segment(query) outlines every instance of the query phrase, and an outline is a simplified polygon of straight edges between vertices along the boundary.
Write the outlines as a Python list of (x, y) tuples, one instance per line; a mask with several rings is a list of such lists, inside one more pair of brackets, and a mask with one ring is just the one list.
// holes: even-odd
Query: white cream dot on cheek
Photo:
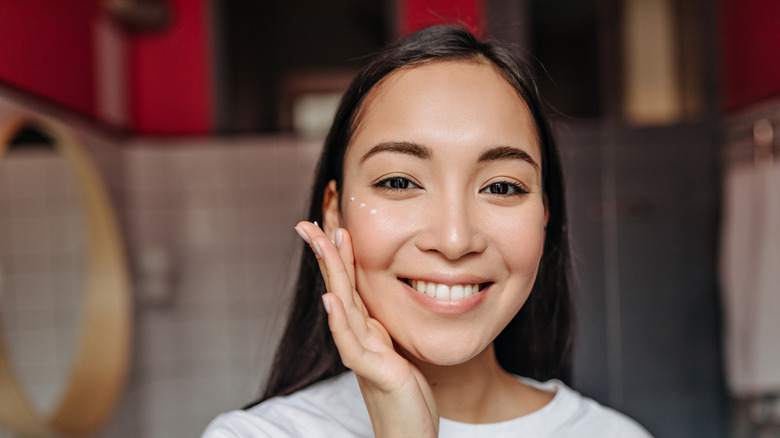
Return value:
[(354, 197), (350, 197), (350, 201), (354, 202), (355, 201), (355, 197), (353, 196)]
[(361, 208), (365, 207), (365, 204), (364, 203), (360, 203), (359, 208)]
[(376, 214), (376, 209), (371, 209), (373, 210), (370, 210), (369, 214), (374, 215), (372, 214)]

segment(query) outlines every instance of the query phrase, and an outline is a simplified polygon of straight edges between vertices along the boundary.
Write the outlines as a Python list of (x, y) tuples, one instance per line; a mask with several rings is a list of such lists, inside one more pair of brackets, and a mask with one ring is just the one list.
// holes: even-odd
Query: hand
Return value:
[(432, 391), (419, 369), (397, 352), (390, 336), (380, 322), (370, 316), (355, 286), (355, 266), (351, 238), (345, 229), (337, 229), (335, 243), (331, 242), (319, 227), (309, 222), (301, 222), (295, 227), (299, 234), (309, 243), (317, 258), (328, 292), (323, 295), (323, 304), (328, 314), (328, 323), (343, 363), (357, 375), (363, 397), (368, 410), (376, 437), (437, 437), (439, 417)]

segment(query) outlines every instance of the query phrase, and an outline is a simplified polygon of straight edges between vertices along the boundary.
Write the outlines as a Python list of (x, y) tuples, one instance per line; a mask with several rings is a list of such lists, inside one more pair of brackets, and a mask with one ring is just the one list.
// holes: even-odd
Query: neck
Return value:
[(441, 366), (428, 363), (413, 358), (412, 361), (425, 376), (432, 389), (440, 415), (448, 419), (468, 423), (487, 423), (504, 421), (525, 415), (541, 408), (551, 400), (551, 396), (521, 383), (516, 377), (502, 369), (497, 361), (492, 345), (467, 362), (453, 366)]

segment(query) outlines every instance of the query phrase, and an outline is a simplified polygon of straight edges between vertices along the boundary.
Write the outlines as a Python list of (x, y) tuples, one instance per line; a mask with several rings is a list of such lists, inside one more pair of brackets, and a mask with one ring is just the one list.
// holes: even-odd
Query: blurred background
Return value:
[(402, 35), (436, 23), (461, 23), (480, 35), (509, 40), (534, 69), (554, 122), (566, 171), (578, 322), (573, 387), (634, 417), (658, 437), (780, 437), (780, 230), (780, 165), (776, 163), (780, 115), (780, 2), (755, 0), (147, 0), (0, 0), (0, 151), (6, 149), (0, 171), (0, 437), (57, 436), (68, 422), (62, 396), (74, 385), (74, 362), (104, 366), (100, 355), (85, 356), (89, 292), (96, 243), (84, 170), (66, 151), (82, 149), (98, 171), (117, 221), (130, 289), (116, 306), (130, 318), (129, 333), (108, 342), (127, 347), (127, 366), (115, 373), (116, 392), (101, 402), (105, 410), (69, 433), (74, 436), (161, 438), (198, 436), (215, 414), (244, 406), (258, 397), (284, 320), (301, 245), (291, 227), (304, 215), (314, 165), (340, 93), (370, 54)]

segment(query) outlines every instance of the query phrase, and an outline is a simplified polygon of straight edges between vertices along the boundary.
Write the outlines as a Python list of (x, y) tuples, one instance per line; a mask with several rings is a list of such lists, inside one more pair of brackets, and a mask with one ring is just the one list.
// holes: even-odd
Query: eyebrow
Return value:
[[(433, 154), (432, 150), (425, 146), (419, 145), (413, 142), (398, 141), (396, 142), (385, 142), (377, 144), (362, 156), (360, 160), (361, 164), (371, 156), (381, 152), (392, 152), (410, 155), (422, 159), (430, 159)], [(498, 146), (489, 149), (482, 153), (478, 159), (479, 163), (498, 160), (511, 159), (519, 159), (529, 163), (538, 169), (539, 165), (529, 154), (521, 149), (510, 146)]]
[(392, 152), (410, 155), (422, 159), (430, 159), (432, 155), (432, 152), (430, 148), (411, 142), (400, 141), (398, 142), (386, 142), (380, 143), (373, 147), (365, 154), (360, 158), (360, 163), (363, 163), (366, 159), (375, 154), (382, 152)]
[(507, 159), (519, 159), (527, 162), (539, 169), (538, 163), (526, 152), (518, 148), (510, 146), (497, 146), (487, 150), (480, 155), (478, 162), (483, 162)]

